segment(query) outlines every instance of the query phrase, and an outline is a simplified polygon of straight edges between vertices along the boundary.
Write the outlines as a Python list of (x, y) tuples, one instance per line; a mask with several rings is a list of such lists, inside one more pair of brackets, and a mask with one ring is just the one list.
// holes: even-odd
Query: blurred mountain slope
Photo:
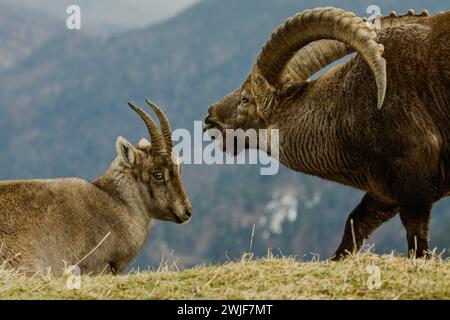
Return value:
[(57, 25), (62, 22), (40, 13), (33, 10), (24, 10), (15, 6), (4, 4), (0, 2), (0, 71), (14, 66), (23, 59), (32, 55), (35, 49), (41, 46), (58, 32)]

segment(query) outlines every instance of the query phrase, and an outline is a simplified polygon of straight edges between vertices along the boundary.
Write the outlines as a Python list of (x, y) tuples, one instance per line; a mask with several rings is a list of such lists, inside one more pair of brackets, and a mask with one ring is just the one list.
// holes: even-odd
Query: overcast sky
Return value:
[(200, 1), (201, 0), (0, 0), (0, 3), (5, 3), (16, 6), (19, 6), (45, 12), (53, 16), (65, 21), (67, 16), (66, 9), (69, 5), (74, 4), (79, 5), (81, 9), (82, 27), (85, 31), (90, 31), (108, 34), (118, 31), (122, 31), (127, 29), (143, 27), (170, 18), (185, 9)]

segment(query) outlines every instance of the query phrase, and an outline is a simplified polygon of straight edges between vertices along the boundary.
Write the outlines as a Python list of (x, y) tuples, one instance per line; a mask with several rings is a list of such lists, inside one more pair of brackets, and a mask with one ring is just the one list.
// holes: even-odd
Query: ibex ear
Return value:
[(275, 88), (271, 85), (270, 85), (266, 79), (262, 74), (258, 72), (254, 72), (252, 75), (252, 88), (254, 92), (263, 93), (273, 93), (275, 92)]
[(253, 95), (254, 95), (257, 106), (258, 111), (260, 115), (264, 118), (269, 117), (274, 106), (274, 100), (276, 91), (275, 87), (270, 84), (266, 79), (259, 71), (256, 66), (252, 74), (252, 83), (251, 81)]
[(151, 147), (151, 145), (149, 141), (145, 138), (143, 138), (139, 141), (138, 146), (138, 148), (144, 149), (150, 147)]
[(135, 163), (136, 156), (135, 155), (135, 150), (134, 146), (125, 139), (120, 136), (117, 138), (116, 147), (118, 157), (122, 162), (125, 166), (132, 167)]

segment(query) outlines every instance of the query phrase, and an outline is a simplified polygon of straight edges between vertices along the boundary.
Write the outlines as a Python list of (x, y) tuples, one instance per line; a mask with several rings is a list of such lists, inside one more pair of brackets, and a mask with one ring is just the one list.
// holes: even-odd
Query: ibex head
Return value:
[(136, 147), (120, 136), (117, 140), (116, 147), (118, 156), (113, 165), (115, 174), (122, 177), (117, 181), (123, 185), (122, 192), (127, 192), (123, 189), (137, 190), (137, 192), (130, 191), (133, 197), (137, 194), (142, 200), (148, 215), (152, 218), (180, 223), (184, 223), (190, 220), (192, 212), (192, 207), (181, 182), (180, 175), (180, 165), (175, 154), (172, 154), (172, 132), (168, 119), (161, 109), (151, 101), (147, 100), (157, 116), (161, 125), (161, 130), (145, 111), (131, 103), (128, 104), (144, 121), (148, 129), (151, 139), (151, 143), (143, 138)]
[[(259, 55), (251, 73), (241, 87), (231, 93), (221, 100), (209, 107), (209, 113), (205, 120), (205, 130), (216, 128), (220, 130), (225, 134), (225, 129), (245, 129), (252, 128), (257, 129), (266, 128), (273, 123), (274, 111), (278, 108), (282, 108), (286, 101), (283, 97), (288, 96), (287, 92), (295, 83), (297, 88), (303, 88), (298, 92), (306, 92), (310, 84), (309, 77), (326, 66), (355, 50), (359, 52), (374, 74), (378, 92), (378, 109), (383, 105), (386, 88), (386, 71), (385, 60), (381, 57), (384, 47), (376, 42), (376, 33), (369, 29), (364, 19), (357, 17), (352, 13), (339, 9), (328, 7), (307, 10), (290, 18), (275, 31), (263, 47)], [(302, 95), (297, 95), (297, 104), (301, 106)]]

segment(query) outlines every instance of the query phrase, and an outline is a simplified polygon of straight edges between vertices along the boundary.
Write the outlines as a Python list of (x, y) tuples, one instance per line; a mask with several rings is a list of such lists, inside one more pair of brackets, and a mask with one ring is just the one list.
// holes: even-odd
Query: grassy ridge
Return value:
[[(0, 270), (0, 299), (184, 299), (450, 299), (450, 261), (434, 258), (431, 261), (401, 258), (390, 255), (379, 256), (367, 253), (353, 257), (341, 262), (302, 262), (289, 258), (265, 258), (267, 259), (233, 262), (216, 266), (203, 266), (179, 272), (163, 270), (152, 272), (143, 272), (120, 276), (105, 275), (99, 276), (81, 276), (81, 290), (67, 290), (67, 277), (57, 278), (50, 276), (39, 275), (29, 278), (17, 271)], [(379, 289), (369, 289), (367, 282), (376, 284), (369, 279), (375, 278), (378, 267), (381, 280)]]

